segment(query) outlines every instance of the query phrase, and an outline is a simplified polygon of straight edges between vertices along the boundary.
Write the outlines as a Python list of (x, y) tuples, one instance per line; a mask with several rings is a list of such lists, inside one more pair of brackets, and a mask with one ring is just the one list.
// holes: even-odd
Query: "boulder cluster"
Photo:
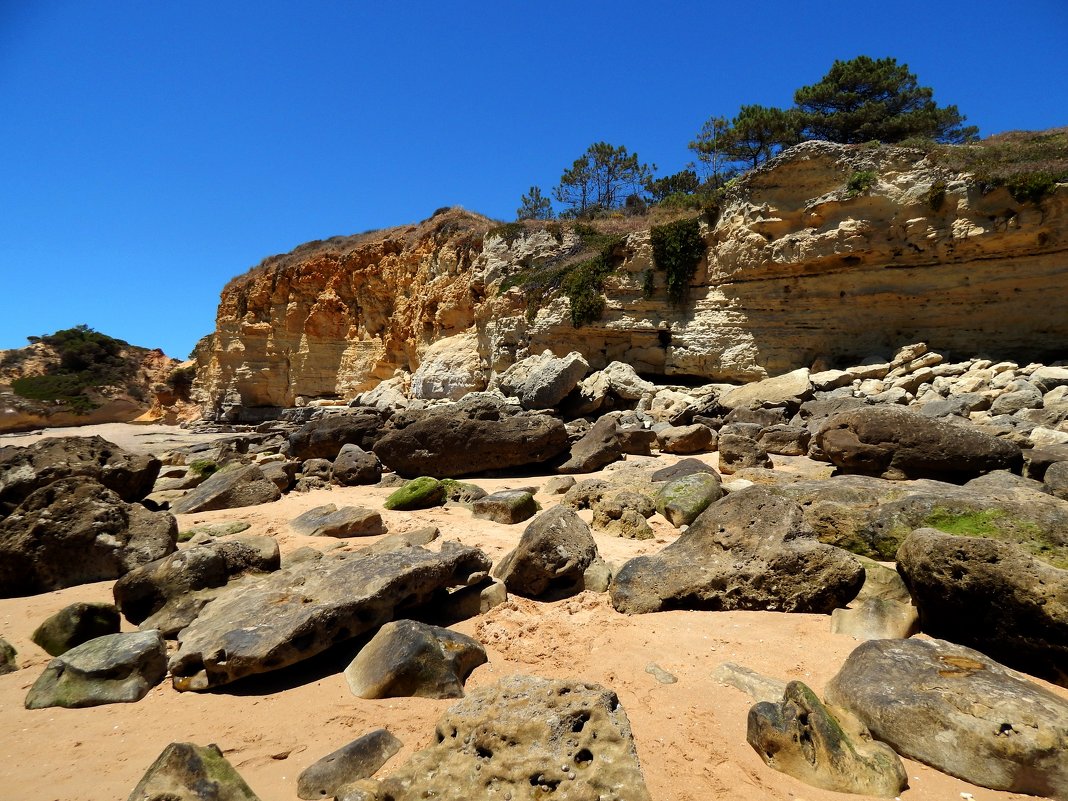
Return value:
[[(822, 692), (725, 664), (716, 675), (753, 696), (746, 738), (768, 766), (825, 789), (895, 798), (909, 783), (900, 757), (914, 759), (982, 787), (1068, 799), (1068, 703), (1023, 674), (1068, 687), (1068, 367), (948, 360), (915, 344), (886, 359), (840, 370), (800, 370), (747, 385), (656, 386), (619, 362), (593, 373), (579, 354), (531, 356), (498, 376), (492, 390), (431, 403), (376, 389), (347, 407), (303, 407), (269, 422), (154, 459), (134, 456), (98, 438), (62, 438), (0, 451), (0, 592), (9, 597), (114, 579), (114, 604), (77, 604), (42, 622), (33, 640), (54, 657), (26, 695), (26, 708), (136, 702), (168, 676), (176, 691), (207, 691), (347, 648), (346, 682), (356, 698), (421, 697), (462, 699), (441, 717), (435, 742), (381, 780), (371, 777), (402, 746), (387, 730), (372, 731), (308, 767), (297, 781), (300, 798), (375, 799), (530, 797), (648, 799), (627, 716), (610, 688), (517, 675), (465, 695), (466, 678), (489, 658), (482, 643), (447, 626), (490, 610), (512, 594), (548, 603), (585, 591), (603, 593), (617, 612), (632, 615), (678, 610), (800, 612), (830, 615), (829, 628), (863, 640)], [(292, 519), (292, 531), (308, 537), (377, 539), (360, 549), (303, 548), (282, 557), (276, 540), (226, 525), (179, 533), (176, 515), (259, 505), (310, 489), (373, 484), (392, 489), (383, 506), (390, 514), (454, 503), (496, 526), (516, 526), (515, 547), (495, 563), (481, 549), (440, 539), (436, 528), (390, 532), (379, 509), (328, 504)], [(197, 786), (226, 784), (233, 798), (256, 798), (216, 748), (176, 742), (158, 758), (130, 798), (201, 798)], [(655, 529), (674, 532), (666, 547), (617, 565), (601, 558), (598, 537), (652, 539)], [(477, 476), (556, 475), (540, 486), (486, 493)], [(14, 652), (0, 639), (0, 673), (17, 669)], [(676, 679), (653, 664), (660, 681)], [(137, 631), (121, 632), (120, 615)]]

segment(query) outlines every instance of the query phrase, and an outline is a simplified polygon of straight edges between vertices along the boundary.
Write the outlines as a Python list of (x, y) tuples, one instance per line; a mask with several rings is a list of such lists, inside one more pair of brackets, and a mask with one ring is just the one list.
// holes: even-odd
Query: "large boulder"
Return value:
[(176, 519), (166, 512), (151, 512), (141, 505), (125, 503), (117, 494), (91, 479), (66, 477), (33, 492), (0, 525), (0, 598), (45, 592), (85, 583), (117, 578), (135, 567), (163, 557), (175, 550), (178, 533)]
[(297, 562), (254, 582), (244, 582), (218, 595), (179, 636), (179, 649), (169, 662), (175, 688), (182, 690), (207, 690), (247, 676), (286, 667), (378, 627), (406, 611), (428, 602), (442, 591), (482, 580), (491, 563), (482, 551), (446, 541), (438, 554), (416, 547), (382, 553), (332, 555), (318, 560)]
[(597, 548), (588, 526), (573, 510), (561, 504), (537, 516), (525, 529), (515, 549), (510, 552), (494, 568), (493, 575), (503, 581), (509, 592), (529, 597), (576, 591), (582, 589), (583, 573), (597, 555)]
[(523, 490), (501, 490), (476, 499), (471, 502), (472, 517), (480, 519), (486, 519), (499, 523), (509, 525), (520, 523), (534, 516), (538, 510), (538, 506), (530, 492)]
[(297, 795), (306, 801), (315, 801), (341, 794), (342, 787), (358, 780), (371, 777), (393, 756), (402, 749), (402, 743), (386, 729), (378, 728), (362, 736), (313, 763), (300, 774), (297, 781)]
[(584, 473), (593, 472), (622, 458), (623, 450), (618, 433), (615, 415), (604, 415), (572, 446), (570, 458), (557, 469), (562, 473)]
[(1023, 458), (1018, 446), (985, 433), (967, 423), (954, 423), (929, 418), (917, 412), (889, 404), (856, 408), (837, 413), (825, 421), (816, 436), (817, 446), (841, 472), (896, 478), (927, 478), (959, 483), (994, 470), (1019, 468)]
[(409, 511), (433, 507), (442, 505), (445, 501), (447, 488), (445, 483), (429, 476), (421, 476), (406, 482), (387, 497), (383, 504), (386, 509), (396, 511)]
[(331, 477), (333, 482), (342, 486), (351, 486), (377, 483), (381, 478), (381, 464), (379, 460), (373, 453), (363, 450), (360, 446), (353, 444), (344, 444), (332, 465)]
[(40, 624), (31, 636), (31, 640), (52, 656), (58, 656), (91, 639), (119, 632), (120, 626), (119, 612), (114, 604), (77, 602), (65, 607), (52, 615)]
[(77, 477), (92, 479), (116, 493), (123, 500), (130, 503), (141, 500), (151, 492), (162, 463), (154, 457), (129, 453), (118, 446), (98, 436), (82, 437), (46, 438), (28, 447), (0, 447), (0, 518), (8, 514), (34, 491), (62, 478)]
[(405, 428), (389, 432), (375, 445), (374, 452), (384, 464), (404, 476), (454, 477), (499, 469), (542, 463), (559, 455), (567, 449), (567, 432), (561, 420), (541, 414), (508, 414), (503, 411), (493, 419), (473, 417), (461, 404), (429, 410)]
[(129, 703), (141, 700), (152, 687), (162, 681), (166, 673), (166, 650), (164, 640), (158, 631), (110, 634), (90, 640), (51, 660), (28, 693), (25, 702), (26, 709), (53, 707), (79, 708), (115, 703)]
[(461, 334), (436, 340), (422, 355), (420, 364), (411, 378), (411, 393), (413, 398), (458, 400), (468, 393), (483, 390), (486, 386), (486, 374), (479, 352), (476, 332), (466, 332)]
[(306, 511), (290, 522), (290, 526), (297, 532), (306, 536), (323, 536), (343, 538), (350, 537), (377, 536), (384, 534), (386, 530), (379, 512), (362, 507), (348, 506), (338, 508), (336, 504), (330, 503)]
[(891, 746), (897, 753), (984, 788), (1068, 799), (1068, 760), (1064, 759), (1068, 742), (1068, 702), (974, 650), (943, 641), (912, 638), (900, 640), (870, 640), (855, 648), (825, 691), (827, 703), (847, 708), (867, 726), (874, 738)]
[(127, 801), (259, 801), (259, 799), (225, 758), (217, 745), (203, 747), (190, 743), (173, 743), (168, 745), (146, 772), (129, 797)]
[(563, 357), (555, 357), (551, 352), (547, 351), (539, 355), (531, 357), (515, 365), (503, 374), (499, 380), (502, 390), (517, 397), (524, 409), (550, 409), (556, 407), (578, 385), (589, 369), (589, 364), (580, 353), (573, 351)]
[(265, 476), (257, 465), (246, 465), (223, 470), (212, 475), (194, 490), (174, 503), (172, 509), (177, 514), (187, 514), (199, 512), (253, 506), (276, 501), (282, 496), (277, 484)]
[(613, 580), (610, 591), (613, 606), (619, 611), (632, 614), (682, 608), (716, 610), (759, 610), (828, 613), (851, 600), (862, 587), (864, 569), (848, 552), (820, 543), (805, 522), (801, 508), (757, 485), (732, 493), (707, 508), (681, 537), (658, 554), (638, 557), (625, 563)]
[(695, 423), (684, 426), (669, 426), (657, 432), (657, 437), (660, 443), (661, 452), (676, 454), (689, 454), (703, 452), (711, 450), (716, 438), (715, 434), (709, 427), (699, 423)]
[(1068, 570), (1058, 570), (1024, 552), (1019, 546), (985, 538), (955, 536), (932, 529), (917, 529), (907, 537), (898, 552), (898, 568), (917, 604), (922, 630), (931, 635), (977, 649), (1008, 665), (1068, 687)]
[(442, 801), (466, 801), (491, 797), (531, 799), (554, 794), (562, 798), (608, 801), (651, 801), (635, 751), (629, 722), (616, 694), (598, 685), (514, 675), (474, 692), (448, 709), (437, 725), (438, 741), (414, 755), (382, 782), (368, 782), (368, 791), (379, 793), (373, 797), (405, 801), (432, 798)]
[(289, 435), (287, 450), (289, 457), (302, 461), (313, 458), (335, 459), (345, 444), (354, 444), (365, 450), (371, 450), (383, 433), (383, 422), (379, 413), (366, 410), (358, 410), (350, 413), (331, 415), (310, 421), (297, 431)]
[(754, 382), (730, 389), (719, 398), (719, 404), (728, 409), (743, 407), (767, 407), (790, 406), (795, 408), (812, 396), (812, 386), (807, 368), (801, 368), (788, 373)]
[(471, 637), (443, 628), (409, 620), (399, 620), (385, 624), (361, 650), (345, 670), (345, 677), (351, 691), (358, 697), (368, 699), (395, 697), (456, 698), (464, 696), (464, 683), (472, 670), (488, 660), (482, 645)]
[(656, 498), (656, 510), (676, 528), (691, 524), (709, 505), (720, 499), (723, 495), (720, 476), (709, 467), (707, 472), (703, 471), (691, 473), (672, 480), (662, 487)]

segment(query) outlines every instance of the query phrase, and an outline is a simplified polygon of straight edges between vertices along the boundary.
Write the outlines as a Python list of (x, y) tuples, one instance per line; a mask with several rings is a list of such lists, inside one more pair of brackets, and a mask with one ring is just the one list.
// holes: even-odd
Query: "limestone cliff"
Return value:
[[(807, 142), (736, 181), (715, 217), (699, 223), (707, 249), (683, 304), (670, 304), (664, 289), (665, 276), (653, 263), (649, 228), (630, 231), (621, 245), (620, 264), (604, 281), (605, 310), (594, 323), (573, 326), (566, 296), (554, 295), (528, 314), (528, 297), (521, 285), (502, 291), (502, 279), (565, 258), (581, 246), (571, 225), (502, 226), (455, 208), (414, 226), (307, 245), (284, 257), (276, 257), (231, 282), (222, 293), (216, 331), (198, 346), (195, 396), (209, 415), (239, 415), (254, 407), (292, 406), (314, 398), (347, 399), (396, 375), (396, 387), (423, 397), (441, 397), (484, 385), (520, 357), (548, 349), (560, 354), (578, 349), (595, 369), (618, 359), (646, 374), (744, 381), (805, 366), (852, 362), (921, 339), (943, 353), (1018, 358), (1065, 358), (1068, 339), (1068, 193), (1063, 185), (1037, 203), (1016, 201), (1004, 187), (987, 191), (968, 175), (949, 172), (917, 150)], [(870, 179), (857, 189), (848, 185), (858, 173)], [(630, 218), (605, 224), (636, 227)]]

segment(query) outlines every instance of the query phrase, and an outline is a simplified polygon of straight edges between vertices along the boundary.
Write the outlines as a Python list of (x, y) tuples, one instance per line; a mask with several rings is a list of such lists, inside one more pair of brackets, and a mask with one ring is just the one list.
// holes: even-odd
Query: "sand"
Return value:
[[(800, 679), (819, 692), (858, 642), (847, 636), (831, 634), (829, 616), (754, 612), (669, 612), (629, 617), (615, 612), (604, 595), (585, 592), (566, 600), (546, 604), (515, 597), (484, 615), (453, 627), (484, 642), (490, 662), (472, 672), (467, 688), (485, 687), (503, 676), (520, 673), (600, 683), (616, 691), (632, 724), (638, 754), (652, 797), (658, 801), (758, 800), (817, 801), (851, 797), (810, 787), (765, 766), (744, 739), (750, 698), (739, 690), (721, 685), (710, 676), (719, 663), (731, 660), (783, 680)], [(24, 696), (50, 658), (28, 638), (46, 616), (77, 600), (111, 601), (111, 581), (26, 598), (0, 599), (0, 635), (17, 647), (20, 670), (0, 678), (0, 798), (10, 801), (109, 801), (126, 798), (149, 765), (170, 741), (216, 743), (263, 801), (293, 801), (298, 774), (309, 764), (374, 727), (387, 726), (405, 746), (383, 769), (383, 776), (433, 740), (435, 721), (452, 702), (421, 699), (362, 700), (351, 695), (340, 672), (353, 654), (343, 652), (207, 693), (178, 693), (165, 681), (140, 702), (81, 709), (24, 710)], [(275, 536), (284, 554), (302, 546), (359, 548), (375, 538), (340, 540), (303, 537), (290, 531), (286, 523), (303, 511), (325, 503), (362, 505), (379, 509), (388, 489), (372, 487), (317, 490), (258, 507), (178, 516), (182, 530), (198, 522), (244, 519), (252, 524), (248, 533)], [(382, 511), (391, 532), (435, 524), (445, 537), (482, 548), (496, 561), (514, 545), (524, 528), (476, 520), (461, 506), (407, 513)], [(911, 787), (900, 796), (905, 801), (955, 801), (970, 794), (979, 801), (1030, 797), (981, 789), (906, 759)], [(84, 430), (142, 450), (173, 446), (190, 435), (172, 427), (92, 426)], [(655, 541), (637, 542), (594, 534), (602, 554), (611, 563), (658, 550), (678, 536), (669, 523), (654, 515)], [(475, 481), (488, 490), (544, 485), (548, 476)], [(662, 684), (646, 670), (652, 663), (678, 677), (675, 684)], [(28, 444), (30, 437), (4, 438), (0, 444)], [(1067, 700), (1068, 689), (1037, 682)], [(538, 500), (547, 508), (559, 499), (539, 493)], [(663, 456), (657, 463), (670, 464), (677, 457)]]

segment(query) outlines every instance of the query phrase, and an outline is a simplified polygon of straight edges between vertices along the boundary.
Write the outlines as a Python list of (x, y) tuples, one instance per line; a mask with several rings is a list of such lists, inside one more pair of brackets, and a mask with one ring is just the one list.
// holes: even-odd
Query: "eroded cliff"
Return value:
[[(564, 263), (582, 248), (581, 236), (568, 224), (501, 225), (455, 208), (414, 226), (308, 244), (286, 256), (276, 257), (231, 282), (222, 292), (216, 331), (198, 346), (195, 397), (209, 416), (242, 416), (255, 407), (287, 407), (318, 398), (346, 400), (388, 378), (398, 390), (436, 398), (485, 385), (518, 358), (547, 349), (561, 354), (578, 349), (595, 369), (618, 359), (647, 374), (742, 382), (804, 366), (853, 362), (922, 339), (943, 353), (1014, 358), (1064, 358), (1068, 334), (1068, 193), (1062, 186), (1036, 202), (1018, 202), (1006, 188), (987, 188), (970, 176), (941, 167), (919, 150), (807, 142), (736, 181), (717, 212), (698, 222), (706, 250), (682, 304), (668, 300), (662, 266), (653, 263), (650, 229), (631, 230), (617, 245), (615, 269), (603, 280), (604, 308), (598, 319), (575, 327), (566, 294), (550, 293), (534, 308), (528, 286), (514, 278)], [(633, 220), (608, 220), (606, 226), (635, 226)]]

